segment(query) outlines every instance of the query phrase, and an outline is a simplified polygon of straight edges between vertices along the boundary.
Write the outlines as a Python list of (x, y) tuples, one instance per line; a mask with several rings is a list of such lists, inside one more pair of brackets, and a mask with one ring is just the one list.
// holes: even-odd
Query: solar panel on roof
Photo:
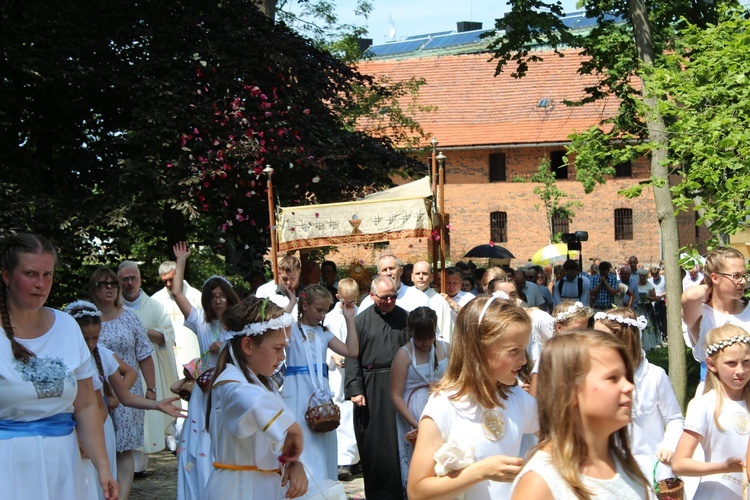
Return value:
[(492, 30), (478, 30), (469, 32), (451, 34), (449, 35), (436, 37), (430, 40), (423, 48), (424, 50), (475, 43), (481, 41), (481, 35), (484, 33), (494, 31)]
[(452, 31), (448, 30), (450, 31), (444, 31), (432, 33), (417, 35), (410, 36), (405, 38), (404, 40), (407, 41), (417, 39), (432, 38), (438, 36), (446, 35), (452, 33)]
[(369, 47), (368, 51), (372, 53), (375, 56), (389, 55), (414, 51), (419, 49), (424, 44), (425, 40), (415, 40), (411, 41), (395, 42)]

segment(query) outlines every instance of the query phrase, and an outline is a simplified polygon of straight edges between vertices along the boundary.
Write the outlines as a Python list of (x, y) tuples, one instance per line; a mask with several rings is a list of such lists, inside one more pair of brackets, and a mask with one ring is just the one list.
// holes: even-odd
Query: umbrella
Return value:
[[(562, 262), (568, 259), (568, 255), (567, 244), (563, 243), (557, 243), (548, 245), (536, 251), (531, 260), (532, 264), (537, 265), (544, 265)], [(578, 259), (578, 251), (570, 251), (570, 259)]]
[(511, 252), (502, 246), (490, 243), (476, 246), (467, 252), (464, 257), (486, 258), (499, 259), (510, 259), (515, 258)]

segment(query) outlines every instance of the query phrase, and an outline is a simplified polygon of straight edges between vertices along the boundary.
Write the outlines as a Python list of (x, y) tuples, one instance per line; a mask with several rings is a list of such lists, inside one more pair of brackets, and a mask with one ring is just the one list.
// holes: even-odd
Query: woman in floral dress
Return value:
[[(130, 390), (132, 394), (150, 399), (156, 399), (155, 382), (155, 371), (152, 357), (153, 347), (141, 322), (133, 312), (124, 309), (121, 304), (120, 284), (117, 276), (111, 269), (99, 268), (91, 276), (89, 282), (89, 292), (98, 309), (102, 312), (102, 325), (100, 342), (112, 351), (136, 371), (140, 369), (147, 384), (145, 396), (141, 384), (137, 382)], [(121, 489), (120, 494), (122, 499), (128, 500), (134, 473), (134, 460), (132, 451), (143, 447), (144, 423), (144, 410), (119, 405), (114, 411), (114, 421), (116, 429), (117, 464), (118, 479)]]

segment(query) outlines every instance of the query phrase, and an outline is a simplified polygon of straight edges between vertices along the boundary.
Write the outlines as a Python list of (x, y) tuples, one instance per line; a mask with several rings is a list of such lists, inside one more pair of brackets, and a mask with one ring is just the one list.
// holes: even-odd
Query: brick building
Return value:
[[(574, 51), (567, 51), (562, 59), (552, 52), (542, 52), (543, 62), (533, 63), (524, 79), (514, 79), (508, 71), (495, 76), (495, 62), (475, 43), (464, 54), (454, 48), (451, 54), (419, 50), (377, 57), (360, 63), (359, 70), (364, 74), (388, 76), (393, 82), (421, 76), (426, 82), (419, 92), (419, 104), (436, 107), (433, 111), (417, 113), (416, 118), (428, 135), (438, 140), (437, 150), (446, 156), (445, 169), (446, 181), (445, 202), (450, 218), (450, 261), (458, 261), (473, 246), (493, 241), (509, 249), (517, 257), (510, 265), (520, 265), (528, 261), (536, 250), (549, 243), (546, 214), (539, 198), (533, 191), (538, 184), (513, 181), (536, 173), (542, 159), (548, 159), (556, 175), (559, 188), (582, 205), (570, 221), (557, 221), (556, 232), (588, 231), (589, 240), (583, 244), (584, 267), (593, 256), (620, 263), (634, 253), (643, 264), (658, 263), (661, 258), (660, 236), (652, 189), (647, 187), (640, 198), (627, 199), (617, 194), (619, 190), (649, 178), (649, 160), (645, 158), (618, 167), (616, 176), (587, 195), (576, 178), (575, 157), (570, 158), (567, 167), (563, 162), (570, 134), (594, 126), (617, 111), (618, 102), (614, 98), (578, 107), (565, 106), (564, 100), (576, 100), (583, 96), (583, 88), (596, 82), (595, 77), (577, 74), (582, 57)], [(411, 262), (428, 257), (428, 242), (421, 240), (391, 242), (391, 250)], [(680, 216), (680, 245), (707, 239), (706, 230), (695, 227), (695, 215), (691, 212)], [(362, 248), (342, 250), (333, 258), (345, 262), (354, 259), (370, 260)]]

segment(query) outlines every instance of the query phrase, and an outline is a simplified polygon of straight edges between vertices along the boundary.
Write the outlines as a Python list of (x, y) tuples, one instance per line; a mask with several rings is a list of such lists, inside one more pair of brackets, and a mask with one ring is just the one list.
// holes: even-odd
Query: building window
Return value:
[(506, 158), (504, 153), (494, 153), (489, 155), (489, 182), (506, 182)]
[(553, 234), (565, 233), (569, 233), (569, 220), (566, 218), (556, 214), (553, 215), (551, 220), (552, 230)]
[(490, 240), (493, 242), (508, 242), (507, 235), (508, 234), (507, 227), (507, 212), (491, 212), (490, 217)]
[(619, 164), (615, 166), (615, 178), (621, 178), (632, 177), (632, 165), (630, 160)]
[(552, 173), (554, 173), (556, 180), (568, 180), (568, 165), (564, 162), (565, 152), (563, 151), (554, 151), (550, 153), (550, 166)]
[(623, 208), (619, 209), (615, 209), (614, 213), (615, 231), (615, 240), (633, 240), (633, 226), (632, 209)]

